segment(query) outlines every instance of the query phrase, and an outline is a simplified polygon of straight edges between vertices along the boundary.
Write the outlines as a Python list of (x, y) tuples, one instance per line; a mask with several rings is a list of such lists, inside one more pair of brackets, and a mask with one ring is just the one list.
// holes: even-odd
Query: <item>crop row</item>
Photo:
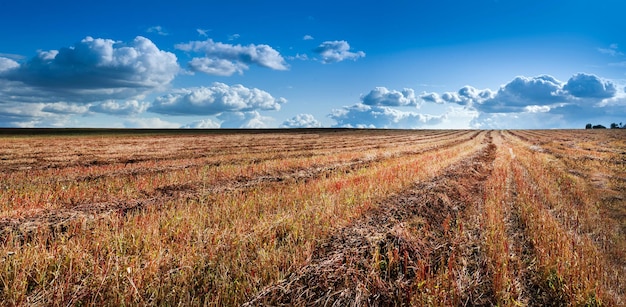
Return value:
[[(36, 178), (31, 186), (27, 177), (4, 177), (5, 194), (16, 193), (4, 200), (3, 214), (13, 218), (31, 210), (43, 207), (47, 216), (67, 206), (85, 206), (91, 202), (121, 200), (128, 202), (148, 197), (155, 200), (153, 204), (131, 212), (115, 211), (95, 219), (88, 216), (79, 216), (63, 224), (62, 230), (35, 226), (27, 241), (18, 228), (5, 233), (0, 252), (2, 256), (0, 281), (1, 299), (10, 304), (72, 304), (76, 303), (111, 304), (239, 304), (266, 285), (273, 283), (305, 264), (317, 244), (337, 229), (376, 206), (376, 201), (402, 190), (413, 182), (431, 177), (445, 167), (477, 150), (485, 133), (469, 132), (444, 132), (440, 139), (435, 136), (420, 142), (420, 133), (399, 135), (399, 146), (387, 143), (388, 138), (380, 137), (377, 146), (360, 152), (340, 151), (335, 155), (264, 159), (265, 151), (259, 151), (259, 161), (212, 164), (154, 172), (138, 172), (73, 182)], [(214, 192), (215, 185), (236, 185), (239, 181), (248, 182), (287, 173), (309, 172), (318, 167), (328, 167), (317, 176), (303, 176), (304, 180), (263, 180), (258, 184)], [(63, 168), (40, 170), (48, 176), (59, 175)], [(357, 149), (359, 135), (345, 135)], [(332, 149), (334, 138), (328, 140), (320, 136), (322, 142)], [(193, 194), (176, 193), (182, 189), (190, 189)], [(339, 166), (348, 162), (357, 163), (348, 167)], [(168, 186), (171, 194), (160, 193)]]

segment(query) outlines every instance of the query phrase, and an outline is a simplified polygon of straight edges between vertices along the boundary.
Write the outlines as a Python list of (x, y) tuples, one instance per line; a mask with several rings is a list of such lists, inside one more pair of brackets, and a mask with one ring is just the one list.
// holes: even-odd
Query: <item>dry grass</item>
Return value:
[(0, 138), (0, 300), (8, 305), (238, 305), (254, 299), (256, 303), (287, 304), (424, 305), (623, 305), (625, 293), (626, 217), (626, 171), (624, 164), (626, 136), (615, 131), (489, 131), (418, 131), (356, 130), (303, 132), (230, 133), (165, 135), (116, 135)]

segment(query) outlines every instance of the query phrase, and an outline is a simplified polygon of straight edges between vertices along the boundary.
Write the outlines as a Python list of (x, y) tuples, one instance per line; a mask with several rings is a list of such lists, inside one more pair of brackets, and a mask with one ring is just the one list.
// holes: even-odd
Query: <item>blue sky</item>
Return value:
[(626, 19), (622, 17), (626, 4), (616, 0), (580, 1), (534, 1), (491, 0), (463, 1), (313, 1), (138, 1), (78, 2), (79, 1), (0, 1), (0, 101), (0, 127), (184, 127), (188, 128), (247, 127), (336, 127), (419, 128), (582, 128), (586, 123), (603, 124), (626, 122)]

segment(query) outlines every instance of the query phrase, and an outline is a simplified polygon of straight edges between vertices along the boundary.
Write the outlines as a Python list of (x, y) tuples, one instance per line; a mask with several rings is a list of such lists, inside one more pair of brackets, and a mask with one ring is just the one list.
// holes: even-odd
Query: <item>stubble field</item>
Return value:
[(316, 129), (225, 132), (215, 131), (144, 131), (140, 133), (100, 131), (0, 135), (0, 302), (4, 305), (201, 305), (220, 306), (249, 305), (418, 305), (448, 306), (483, 305), (520, 306), (570, 305), (613, 306), (626, 305), (626, 130), (521, 130), (517, 131), (439, 130), (428, 131)]

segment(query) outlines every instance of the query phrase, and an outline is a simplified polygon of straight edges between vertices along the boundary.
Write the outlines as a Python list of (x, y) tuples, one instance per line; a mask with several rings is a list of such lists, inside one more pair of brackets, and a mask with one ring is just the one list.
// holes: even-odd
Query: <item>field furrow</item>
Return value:
[[(212, 177), (207, 178), (208, 169), (201, 172), (198, 166), (194, 167), (187, 165), (168, 169), (152, 168), (124, 173), (122, 180), (129, 181), (157, 182), (152, 178), (141, 177), (157, 173), (168, 173), (170, 180), (159, 181), (162, 185), (143, 186), (136, 197), (124, 199), (115, 199), (105, 202), (89, 202), (83, 198), (70, 198), (68, 203), (62, 203), (58, 206), (52, 206), (48, 201), (46, 210), (34, 210), (26, 216), (22, 210), (17, 217), (6, 216), (0, 219), (0, 232), (17, 231), (28, 237), (35, 229), (43, 227), (57, 231), (65, 228), (67, 223), (78, 218), (97, 218), (116, 212), (126, 213), (144, 209), (149, 206), (162, 206), (167, 203), (182, 198), (188, 200), (211, 194), (229, 193), (240, 190), (252, 189), (263, 184), (277, 183), (286, 184), (316, 179), (322, 176), (327, 177), (335, 173), (346, 174), (365, 169), (374, 164), (404, 157), (448, 148), (473, 139), (477, 133), (455, 134), (455, 138), (431, 139), (429, 143), (417, 142), (408, 146), (399, 146), (392, 150), (365, 153), (361, 152), (353, 153), (349, 156), (343, 155), (336, 159), (301, 161), (299, 157), (294, 160), (286, 158), (282, 159), (270, 158), (268, 164), (258, 161), (251, 165), (245, 164), (213, 165), (206, 161), (203, 167), (212, 169)], [(245, 171), (241, 173), (215, 174), (221, 166), (228, 168), (255, 168), (259, 171)], [(94, 181), (102, 178), (94, 178), (88, 174), (90, 185), (84, 188), (99, 189)], [(27, 185), (40, 184), (35, 180), (28, 180)], [(173, 183), (172, 177), (184, 177), (186, 180), (177, 180)], [(43, 185), (31, 188), (41, 192)], [(116, 179), (122, 175), (117, 174), (109, 179)], [(67, 201), (67, 199), (58, 196), (58, 200)], [(73, 179), (80, 182), (81, 178)], [(13, 190), (19, 190), (13, 185)]]
[[(379, 138), (380, 148), (372, 152), (340, 153), (329, 157), (331, 162), (307, 159), (308, 167), (296, 166), (280, 159), (261, 168), (259, 164), (234, 165), (234, 173), (211, 183), (223, 183), (226, 188), (218, 190), (220, 184), (204, 185), (206, 178), (216, 178), (210, 171), (199, 174), (186, 169), (180, 174), (174, 171), (167, 172), (165, 178), (149, 182), (139, 174), (123, 177), (128, 194), (120, 196), (114, 188), (107, 191), (110, 195), (131, 201), (117, 203), (134, 205), (138, 210), (122, 207), (93, 206), (88, 197), (74, 195), (78, 207), (105, 213), (96, 219), (89, 216), (71, 216), (60, 221), (48, 221), (52, 223), (61, 222), (61, 230), (45, 224), (33, 225), (28, 241), (15, 227), (5, 233), (1, 253), (6, 254), (2, 279), (2, 299), (12, 304), (26, 304), (57, 301), (61, 304), (107, 302), (112, 305), (145, 303), (158, 305), (179, 302), (186, 304), (237, 304), (268, 284), (280, 279), (302, 266), (310, 256), (318, 242), (377, 205), (376, 200), (392, 195), (416, 181), (427, 179), (475, 150), (485, 133), (473, 132), (443, 133), (441, 139), (434, 137), (423, 143), (419, 133), (405, 133), (400, 146), (390, 146), (384, 137)], [(10, 176), (9, 183), (16, 183), (20, 194), (38, 193), (39, 186), (22, 189), (30, 183), (23, 177), (21, 182)], [(354, 135), (344, 133), (343, 138), (368, 140), (369, 136), (356, 131)], [(335, 137), (323, 139), (330, 151), (334, 147)], [(92, 185), (96, 193), (106, 191), (105, 186)], [(57, 186), (51, 193), (63, 193), (63, 189)], [(62, 209), (49, 209), (52, 216)], [(65, 196), (56, 196), (63, 202), (69, 199)], [(110, 177), (114, 184), (117, 176)]]
[(162, 306), (317, 305), (386, 306), (390, 305), (439, 306), (497, 305), (502, 306), (624, 306), (626, 300), (626, 130), (533, 130), (499, 131), (324, 129), (229, 131), (215, 130), (181, 131), (72, 131), (55, 134), (0, 136), (0, 305), (21, 306), (116, 306), (125, 305)]
[[(248, 305), (322, 305), (330, 302), (338, 306), (383, 305), (437, 303), (458, 304), (463, 301), (475, 304), (484, 304), (490, 302), (490, 297), (473, 296), (483, 285), (480, 259), (472, 259), (472, 255), (463, 255), (465, 247), (478, 243), (463, 239), (462, 215), (478, 202), (482, 193), (482, 184), (488, 176), (494, 149), (493, 145), (487, 146), (486, 142), (477, 148), (478, 152), (450, 166), (433, 179), (419, 182), (409, 188), (381, 201), (372, 209), (346, 227), (336, 232), (316, 250), (310, 263), (284, 280), (261, 291)], [(460, 262), (456, 258), (466, 257), (468, 270), (458, 269)]]
[(526, 238), (530, 240), (534, 263), (528, 263), (530, 287), (533, 294), (530, 298), (530, 304), (535, 305), (557, 304), (592, 305), (602, 304), (613, 305), (623, 305), (624, 287), (624, 266), (610, 264), (621, 261), (623, 237), (612, 237), (606, 236), (617, 228), (615, 221), (602, 215), (600, 209), (599, 196), (590, 184), (571, 175), (569, 170), (563, 162), (547, 151), (541, 151), (521, 139), (505, 134), (506, 143), (511, 149), (515, 156), (511, 163), (516, 193), (516, 205)]

